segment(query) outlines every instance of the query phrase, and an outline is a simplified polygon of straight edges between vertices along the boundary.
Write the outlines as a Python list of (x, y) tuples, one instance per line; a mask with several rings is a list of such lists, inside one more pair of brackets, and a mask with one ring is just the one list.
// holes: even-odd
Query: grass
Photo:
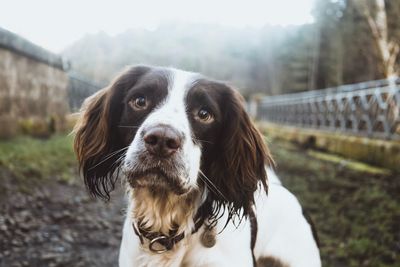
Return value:
[(269, 145), (278, 165), (278, 172), (284, 185), (296, 195), (302, 204), (309, 212), (315, 223), (321, 240), (321, 254), (323, 261), (323, 266), (331, 267), (342, 266), (358, 266), (391, 267), (400, 266), (400, 175), (386, 172), (378, 172), (373, 168), (354, 168), (352, 163), (348, 166), (340, 161), (335, 162), (327, 161), (327, 157), (322, 157), (317, 153), (302, 150), (291, 144), (274, 141)]
[(10, 174), (18, 180), (29, 179), (46, 179), (50, 177), (67, 181), (76, 176), (76, 162), (72, 146), (73, 137), (65, 135), (57, 135), (45, 140), (36, 139), (29, 137), (18, 137), (14, 139), (5, 141), (0, 141), (0, 168)]
[[(306, 151), (288, 143), (272, 141), (270, 147), (278, 165), (277, 171), (284, 185), (292, 191), (311, 215), (317, 227), (321, 243), (321, 254), (323, 261), (323, 266), (332, 267), (343, 266), (358, 267), (363, 266), (386, 267), (393, 267), (400, 266), (400, 174), (392, 174), (362, 165), (350, 164), (340, 159), (311, 151)], [(76, 162), (72, 147), (72, 136), (58, 135), (46, 140), (42, 140), (25, 137), (21, 137), (6, 141), (0, 141), (0, 188), (4, 177), (13, 178), (18, 181), (56, 179), (71, 181), (71, 177), (76, 177)], [(2, 176), (2, 170), (7, 174)]]

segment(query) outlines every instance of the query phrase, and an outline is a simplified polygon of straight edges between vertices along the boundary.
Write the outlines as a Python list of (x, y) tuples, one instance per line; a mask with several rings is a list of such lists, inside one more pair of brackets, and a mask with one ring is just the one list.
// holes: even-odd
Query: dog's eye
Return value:
[(130, 99), (129, 105), (135, 110), (141, 110), (146, 109), (148, 105), (148, 100), (147, 102), (146, 97), (142, 96), (138, 96), (131, 100)]
[(203, 108), (201, 108), (197, 113), (197, 114), (196, 118), (202, 122), (209, 123), (213, 121), (214, 119), (213, 115), (207, 109)]

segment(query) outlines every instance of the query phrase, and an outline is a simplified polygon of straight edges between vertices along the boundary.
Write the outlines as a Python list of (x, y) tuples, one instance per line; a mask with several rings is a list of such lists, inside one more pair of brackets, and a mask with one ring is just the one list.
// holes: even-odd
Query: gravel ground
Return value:
[(61, 182), (53, 182), (49, 179), (43, 185), (35, 184), (28, 194), (19, 192), (9, 183), (7, 193), (0, 198), (0, 267), (37, 266), (77, 266), (117, 266), (118, 250), (121, 236), (124, 202), (122, 193), (118, 192), (113, 196), (113, 201), (106, 204), (99, 200), (93, 200), (87, 194), (83, 186), (76, 184), (69, 184)]

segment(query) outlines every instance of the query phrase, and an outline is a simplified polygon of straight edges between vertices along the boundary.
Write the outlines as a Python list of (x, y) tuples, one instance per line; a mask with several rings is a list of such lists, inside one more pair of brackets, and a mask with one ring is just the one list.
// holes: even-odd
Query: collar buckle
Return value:
[[(149, 250), (155, 253), (160, 254), (161, 254), (168, 251), (172, 249), (174, 245), (174, 240), (164, 235), (160, 235), (152, 239), (149, 244)], [(159, 248), (155, 248), (155, 244), (157, 243), (163, 247), (164, 248), (157, 249)]]
[[(185, 237), (184, 233), (179, 234), (181, 235), (176, 235), (176, 231), (173, 236), (167, 236), (163, 234), (159, 233), (151, 233), (141, 229), (133, 220), (132, 225), (134, 232), (139, 238), (142, 245), (146, 244), (145, 243), (144, 239), (151, 240), (148, 247), (150, 251), (154, 253), (161, 254), (166, 252), (172, 250), (175, 245)], [(192, 231), (192, 234), (196, 233), (200, 229), (204, 222), (204, 218), (198, 218), (195, 223), (195, 227)], [(155, 247), (157, 242), (161, 248)]]

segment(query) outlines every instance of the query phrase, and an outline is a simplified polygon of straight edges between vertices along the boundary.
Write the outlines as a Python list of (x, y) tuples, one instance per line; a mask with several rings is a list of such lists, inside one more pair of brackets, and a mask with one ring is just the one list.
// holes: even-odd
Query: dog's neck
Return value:
[(177, 195), (172, 192), (160, 191), (156, 191), (146, 188), (140, 188), (132, 191), (130, 195), (133, 199), (131, 213), (132, 218), (140, 228), (144, 229), (149, 232), (159, 233), (168, 236), (171, 231), (177, 234), (185, 233), (186, 234), (190, 233), (194, 228), (195, 223), (194, 218), (198, 209), (201, 204), (201, 195), (199, 191), (192, 191), (183, 195)]

